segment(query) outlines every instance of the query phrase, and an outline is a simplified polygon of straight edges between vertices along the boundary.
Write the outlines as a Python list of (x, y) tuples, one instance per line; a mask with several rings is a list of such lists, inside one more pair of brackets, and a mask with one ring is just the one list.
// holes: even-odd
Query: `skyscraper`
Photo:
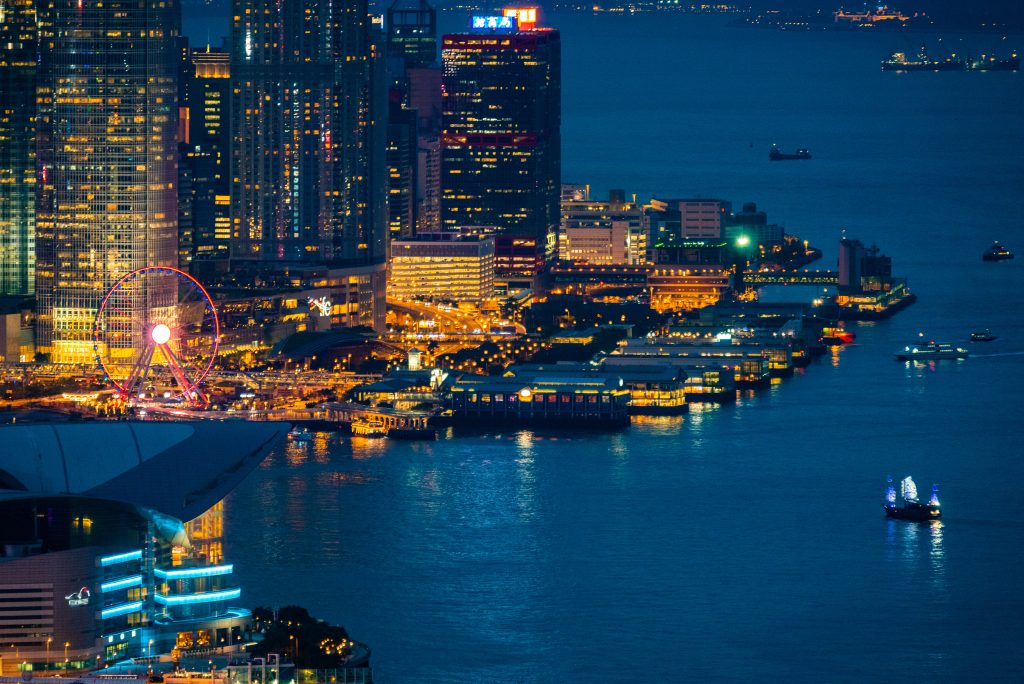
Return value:
[[(187, 102), (183, 103), (186, 116), (185, 138), (181, 152), (182, 178), (190, 180), (191, 192), (188, 198), (180, 197), (179, 206), (190, 210), (192, 244), (187, 256), (195, 262), (226, 259), (229, 253), (230, 237), (230, 218), (229, 211), (230, 181), (229, 177), (230, 133), (229, 105), (231, 96), (229, 54), (221, 50), (207, 48), (191, 50), (186, 72), (188, 80)], [(202, 264), (193, 263), (190, 269), (195, 270)], [(186, 189), (183, 181), (180, 195), (184, 195)], [(185, 245), (179, 244), (179, 254)]]
[(324, 262), (342, 265), (369, 265), (384, 260), (384, 217), (376, 215), (374, 193), (382, 191), (383, 161), (374, 158), (384, 150), (377, 150), (371, 88), (373, 51), (366, 0), (233, 0), (231, 41), (233, 134), (231, 163), (232, 259), (271, 262)]
[[(55, 361), (91, 363), (94, 357), (91, 328), (104, 291), (124, 274), (144, 266), (176, 264), (177, 215), (176, 198), (177, 55), (175, 41), (180, 25), (180, 8), (176, 0), (80, 2), (76, 0), (54, 0), (39, 4), (40, 46), (37, 125), (37, 253), (38, 347)], [(173, 279), (168, 279), (165, 287), (155, 287), (134, 297), (121, 319), (127, 330), (141, 330), (140, 313), (146, 308), (170, 306), (177, 300)]]
[(399, 58), (407, 68), (428, 67), (436, 62), (437, 52), (436, 9), (425, 0), (395, 0), (387, 10), (387, 58)]
[(535, 246), (540, 262), (555, 255), (559, 214), (560, 184), (560, 40), (558, 31), (535, 26), (536, 10), (506, 10), (503, 17), (473, 17), (469, 33), (446, 35), (443, 40), (442, 223), (447, 230), (463, 226), (495, 226), (500, 235), (528, 237)]
[(36, 0), (0, 0), (0, 295), (28, 295), (34, 293), (35, 244), (35, 89), (37, 50)]

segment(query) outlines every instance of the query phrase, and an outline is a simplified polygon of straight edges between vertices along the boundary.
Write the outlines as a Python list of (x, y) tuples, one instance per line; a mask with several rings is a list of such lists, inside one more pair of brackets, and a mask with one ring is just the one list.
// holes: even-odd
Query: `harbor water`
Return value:
[[(1021, 35), (925, 36), (894, 33), (793, 33), (731, 26), (721, 16), (550, 16), (563, 36), (563, 174), (565, 181), (590, 182), (598, 195), (613, 187), (647, 196), (709, 196), (751, 202), (826, 252), (820, 267), (834, 267), (840, 232), (880, 246), (920, 299), (891, 320), (851, 325), (857, 341), (765, 390), (743, 395), (736, 405), (695, 410), (683, 418), (639, 419), (625, 431), (600, 434), (521, 431), (446, 433), (435, 443), (405, 443), (318, 433), (309, 444), (282, 444), (226, 502), (226, 549), (249, 605), (302, 604), (372, 646), (375, 674), (381, 682), (648, 682), (764, 679), (768, 681), (1011, 681), (1024, 672), (1024, 589), (1019, 578), (1024, 556), (1024, 425), (1018, 395), (1024, 385), (1024, 259), (986, 265), (979, 257), (995, 238), (1024, 256), (1024, 111), (1024, 73), (882, 73), (878, 60), (927, 40), (934, 52), (968, 43), (978, 52), (1024, 48)], [(944, 521), (930, 526), (885, 520), (881, 504), (888, 475), (913, 475), (923, 490), (938, 482)], [(967, 345), (968, 333), (984, 327), (1000, 336), (995, 342), (971, 345), (971, 359), (918, 366), (896, 363), (892, 352), (920, 336)], [(811, 149), (811, 161), (767, 162), (770, 144)], [(795, 288), (772, 297), (809, 298), (809, 292)]]

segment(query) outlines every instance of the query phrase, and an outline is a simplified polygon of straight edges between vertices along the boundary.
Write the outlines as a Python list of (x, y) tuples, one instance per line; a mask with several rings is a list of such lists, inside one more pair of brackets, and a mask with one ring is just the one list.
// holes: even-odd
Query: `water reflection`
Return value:
[(913, 570), (920, 567), (921, 560), (926, 560), (930, 583), (933, 588), (944, 593), (947, 589), (946, 574), (946, 554), (944, 542), (944, 524), (940, 519), (921, 523), (901, 521), (888, 519), (886, 531), (885, 556), (888, 561), (898, 561), (900, 566)]

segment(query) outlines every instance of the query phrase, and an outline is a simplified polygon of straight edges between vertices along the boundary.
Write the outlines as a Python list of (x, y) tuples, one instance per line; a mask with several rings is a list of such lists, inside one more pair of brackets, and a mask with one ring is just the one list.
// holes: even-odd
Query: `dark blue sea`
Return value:
[[(882, 247), (921, 300), (890, 321), (854, 326), (858, 342), (734, 406), (697, 410), (684, 418), (644, 420), (617, 434), (495, 432), (415, 444), (321, 435), (311, 444), (281, 446), (227, 501), (227, 547), (249, 604), (303, 604), (371, 646), (379, 682), (971, 681), (1021, 681), (1024, 671), (1024, 419), (1020, 398), (1024, 380), (1024, 260), (984, 265), (979, 256), (995, 238), (1024, 253), (1024, 73), (882, 74), (878, 62), (893, 50), (989, 52), (1024, 48), (1024, 37), (992, 34), (798, 33), (730, 26), (728, 18), (696, 16), (554, 16), (564, 43), (564, 179), (641, 195), (712, 196), (757, 203), (771, 218), (826, 250), (820, 266), (833, 268), (840, 231)], [(885, 521), (880, 507), (887, 474), (939, 484), (945, 519), (934, 527)], [(999, 340), (973, 346), (970, 360), (914, 367), (894, 362), (892, 352), (917, 335), (962, 343), (977, 328), (992, 328)], [(770, 144), (811, 149), (812, 161), (770, 164)], [(810, 293), (795, 287), (770, 296), (806, 300)]]

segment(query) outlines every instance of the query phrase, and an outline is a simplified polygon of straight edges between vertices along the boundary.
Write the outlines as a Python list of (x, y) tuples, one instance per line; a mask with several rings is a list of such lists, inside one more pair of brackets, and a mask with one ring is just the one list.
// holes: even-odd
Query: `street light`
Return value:
[(69, 668), (68, 649), (70, 645), (70, 642), (66, 641), (64, 645), (65, 667), (63, 669), (68, 670)]
[(51, 662), (50, 655), (51, 644), (53, 640), (52, 635), (47, 638), (46, 642), (47, 662), (47, 671), (49, 671)]

